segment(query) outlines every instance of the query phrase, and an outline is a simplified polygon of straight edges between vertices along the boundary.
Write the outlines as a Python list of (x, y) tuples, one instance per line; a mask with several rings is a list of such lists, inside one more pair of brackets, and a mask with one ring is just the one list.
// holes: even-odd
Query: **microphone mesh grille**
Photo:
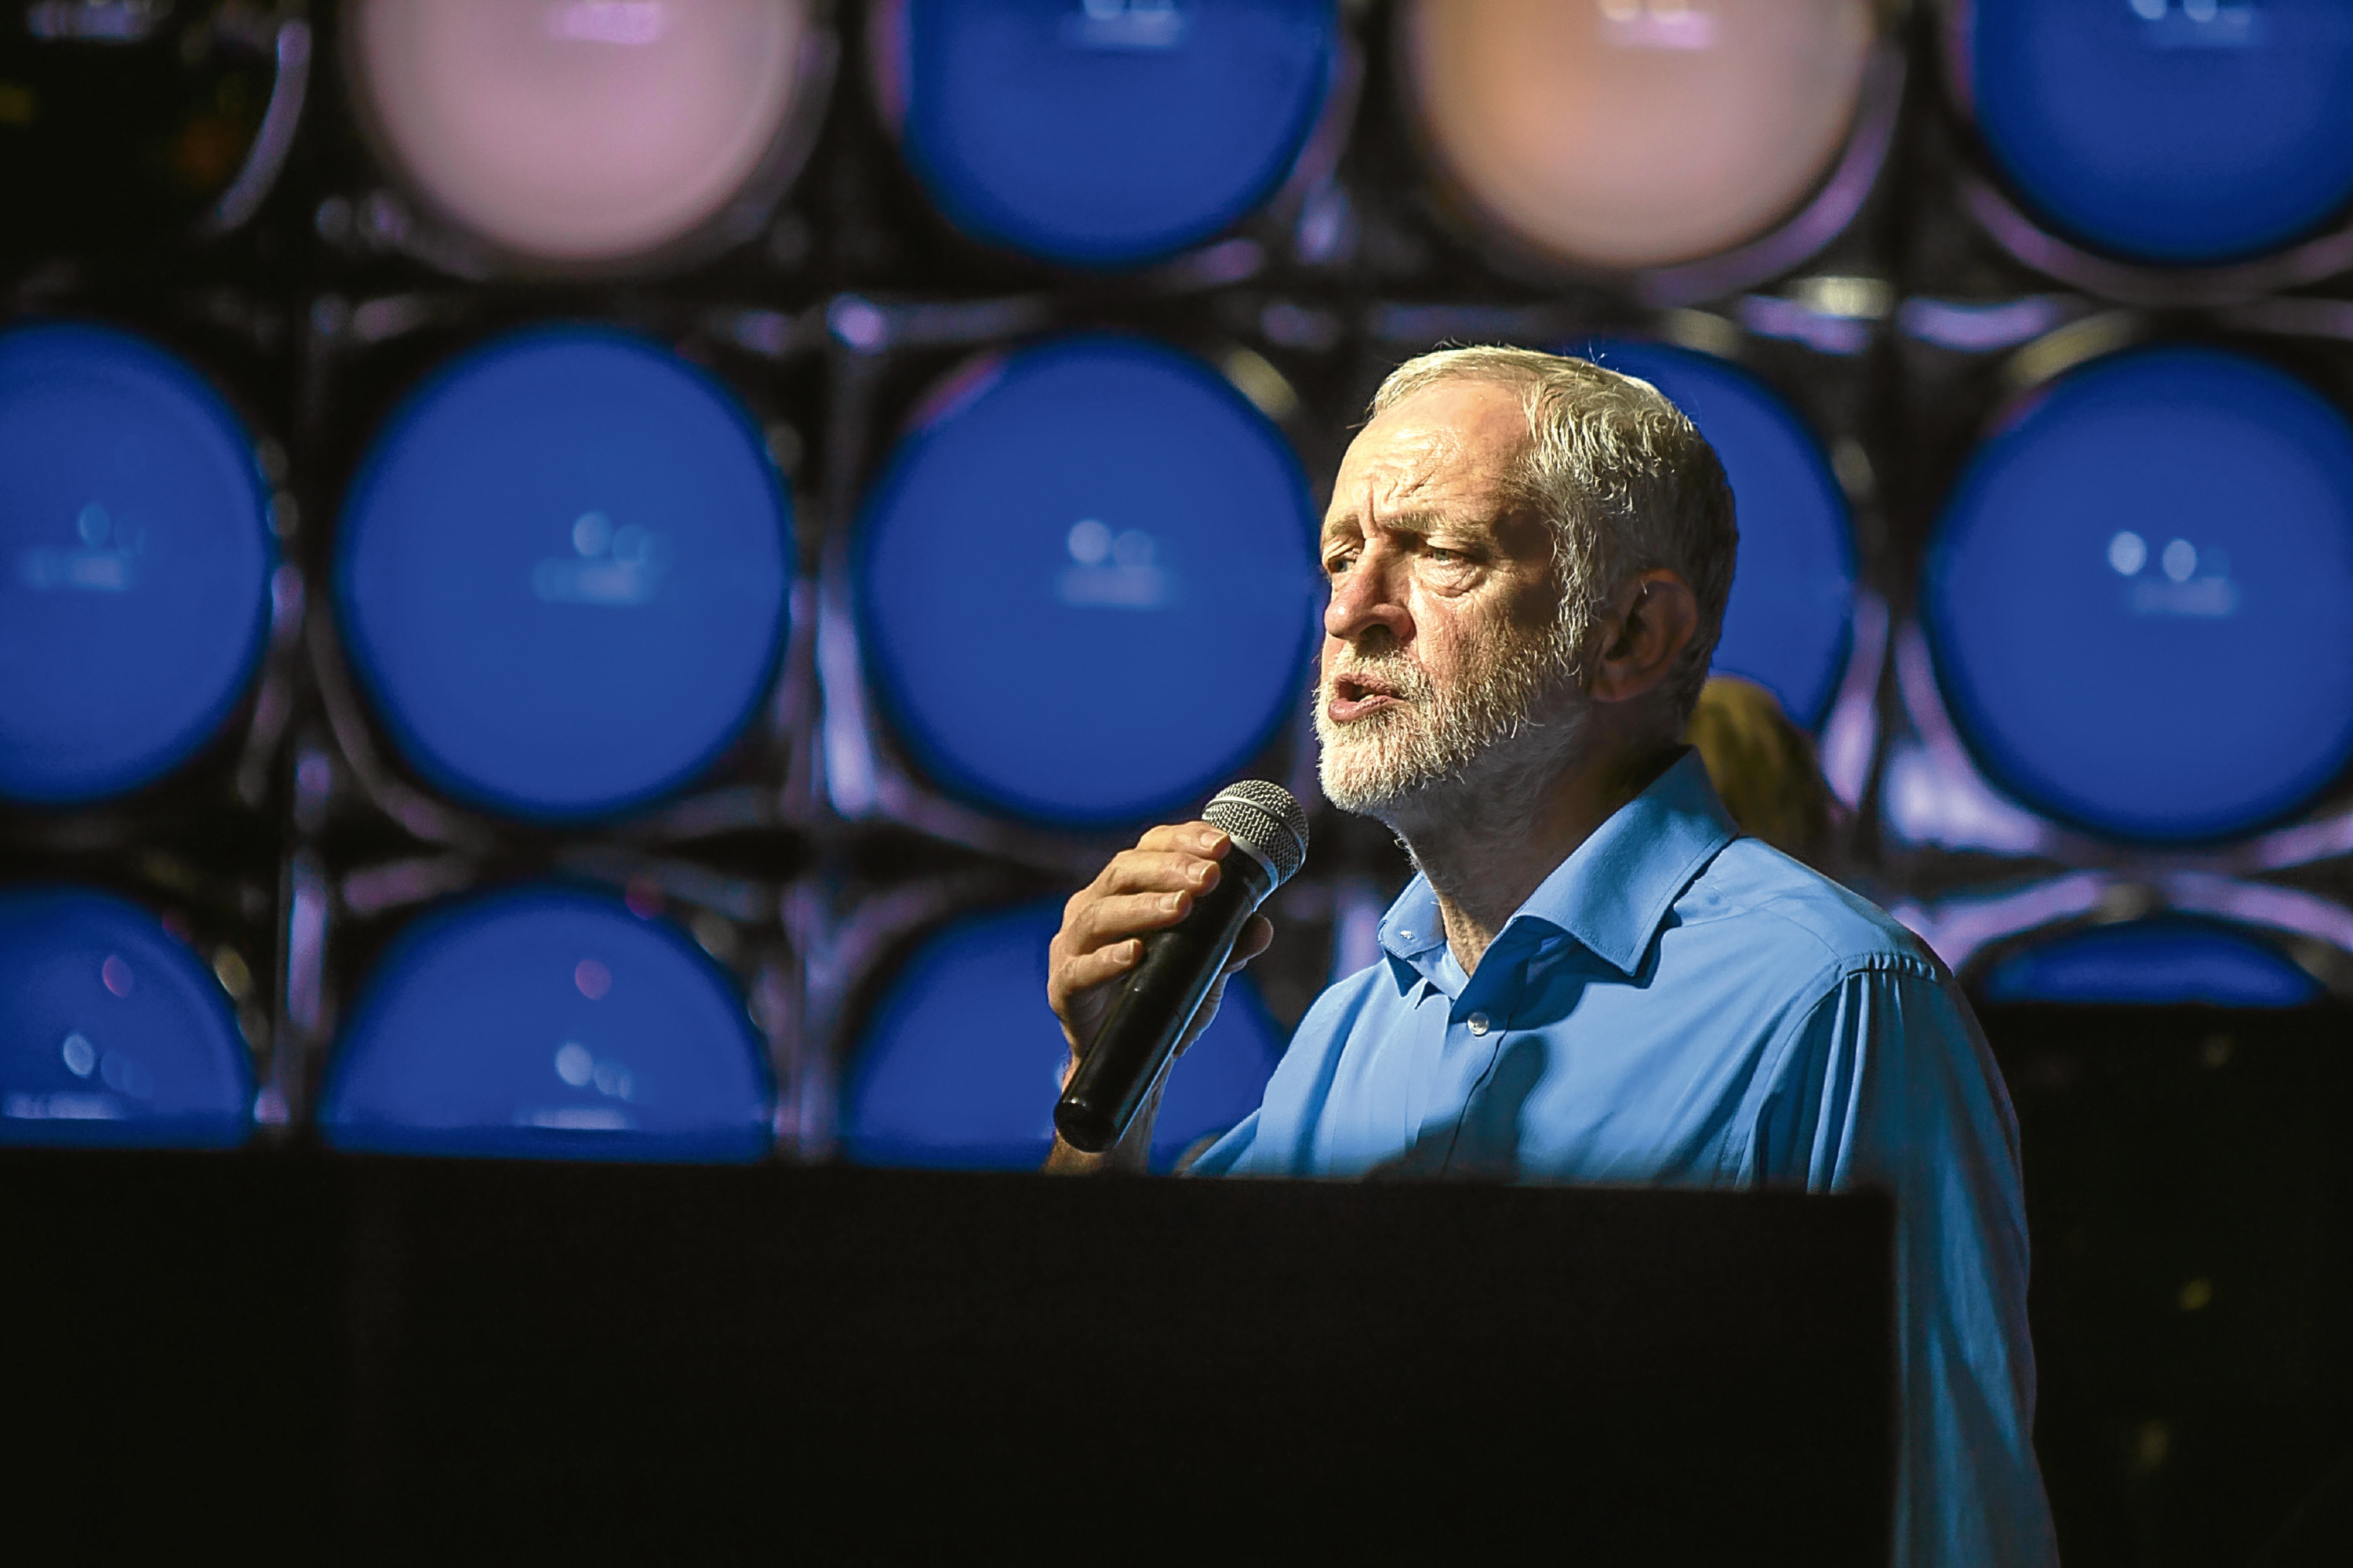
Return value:
[(1308, 846), (1308, 822), (1303, 810), (1288, 790), (1264, 780), (1244, 779), (1227, 786), (1205, 808), (1204, 820), (1229, 833), (1237, 842), (1254, 852), (1274, 868), (1278, 886), (1298, 872), (1303, 864)]

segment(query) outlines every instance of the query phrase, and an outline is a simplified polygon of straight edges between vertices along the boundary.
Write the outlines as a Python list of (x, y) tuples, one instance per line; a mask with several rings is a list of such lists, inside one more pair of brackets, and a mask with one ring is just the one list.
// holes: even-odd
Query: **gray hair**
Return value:
[(1553, 524), (1563, 640), (1581, 666), (1593, 631), (1609, 599), (1639, 573), (1663, 567), (1681, 577), (1698, 600), (1700, 626), (1666, 683), (1679, 718), (1688, 716), (1704, 681), (1721, 630), (1733, 577), (1737, 538), (1733, 496), (1717, 455), (1687, 417), (1652, 385), (1579, 358), (1511, 346), (1483, 345), (1437, 350), (1408, 361), (1390, 373), (1372, 397), (1374, 417), (1428, 387), (1472, 380), (1521, 390), (1532, 437), (1510, 481), (1516, 493)]

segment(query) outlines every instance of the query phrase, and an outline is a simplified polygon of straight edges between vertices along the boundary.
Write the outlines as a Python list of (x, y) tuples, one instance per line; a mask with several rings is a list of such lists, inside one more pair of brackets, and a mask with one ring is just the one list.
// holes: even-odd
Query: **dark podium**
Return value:
[(14, 1266), (5, 1287), (16, 1448), (6, 1500), (98, 1555), (133, 1542), (224, 1541), (253, 1556), (401, 1562), (446, 1557), (933, 1561), (1018, 1552), (1035, 1563), (1453, 1558), (1477, 1552), (1583, 1563), (1885, 1562), (1894, 1431), (1889, 1210), (1883, 1200), (1448, 1185), (1225, 1182), (348, 1160), (312, 1154), (203, 1156), (0, 1155), (0, 1214)]

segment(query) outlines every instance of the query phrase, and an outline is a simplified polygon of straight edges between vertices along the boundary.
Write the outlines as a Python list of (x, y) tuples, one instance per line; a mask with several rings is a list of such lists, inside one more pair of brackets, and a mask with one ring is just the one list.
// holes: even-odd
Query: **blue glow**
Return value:
[(2301, 383), (2261, 363), (2206, 348), (2164, 347), (2101, 361), (2072, 373), (2014, 414), (1982, 447), (1950, 499), (1931, 547), (1923, 595), (1925, 619), (1952, 715), (1990, 772), (2029, 805), (2096, 832), (2156, 842), (2211, 839), (2251, 829), (2295, 810), (2336, 779), (2353, 752), (2353, 433), (2337, 410)]
[(142, 908), (107, 893), (76, 887), (17, 887), (0, 891), (0, 1145), (220, 1148), (245, 1141), (253, 1087), (248, 1054), (224, 992), (200, 961)]
[(520, 817), (565, 821), (617, 811), (681, 788), (711, 766), (740, 733), (767, 689), (785, 630), (793, 546), (789, 506), (750, 418), (712, 379), (653, 344), (606, 330), (558, 328), (512, 334), (463, 357), (408, 398), (374, 448), (346, 503), (335, 555), (336, 605), (356, 671), (402, 752), (419, 773), (453, 796)]
[(266, 498), (248, 436), (210, 386), (180, 361), (135, 337), (95, 326), (55, 323), (0, 334), (0, 798), (63, 805), (120, 794), (162, 777), (205, 746), (242, 698), (264, 649), (272, 554)]
[(2333, 0), (1975, 0), (1963, 42), (1978, 127), (1993, 157), (2025, 196), (2063, 228), (2111, 252), (2155, 263), (2204, 264), (2262, 252), (2298, 238), (2346, 206), (2353, 188), (2353, 7)]
[(337, 1149), (424, 1154), (648, 1160), (751, 1161), (762, 1158), (770, 1143), (773, 1092), (763, 1049), (728, 979), (678, 934), (606, 896), (535, 887), (480, 896), (426, 916), (400, 936), (374, 968), (332, 1061), (317, 1117), (325, 1139)]
[(2077, 932), (2027, 948), (2000, 961), (1980, 988), (1987, 1001), (2137, 1004), (2203, 1003), (2216, 1006), (2262, 1008), (2292, 1007), (2317, 1000), (2323, 991), (2317, 980), (2269, 944), (2221, 925), (2186, 918), (2163, 917)]
[(1339, 40), (1331, 0), (906, 0), (885, 97), (904, 96), (904, 154), (937, 207), (971, 235), (1050, 260), (1078, 265), (1117, 266), (1159, 258), (1214, 237), (1278, 190), (1314, 130), (1331, 88)]
[(1194, 802), (1258, 753), (1302, 699), (1319, 596), (1313, 546), (1314, 524), (1303, 475), (1282, 435), (1209, 368), (1187, 355), (1137, 339), (1087, 335), (1035, 347), (976, 372), (902, 442), (863, 515), (858, 550), (859, 601), (871, 671), (899, 732), (925, 770), (945, 788), (983, 807), (1065, 825), (1124, 823)]
[(1812, 432), (1784, 400), (1754, 376), (1710, 356), (1657, 344), (1598, 343), (1584, 350), (1599, 364), (1651, 382), (1684, 411), (1716, 451), (1734, 492), (1740, 538), (1733, 588), (1712, 669), (1754, 681), (1772, 691), (1792, 720), (1810, 730), (1821, 723), (1836, 693), (1850, 647), (1856, 561), (1847, 503)]
[[(1061, 920), (1060, 901), (1051, 900), (964, 918), (930, 937), (899, 969), (864, 1031), (849, 1069), (840, 1133), (848, 1159), (867, 1165), (1035, 1171), (1051, 1147), (1053, 1110), (1069, 1052), (1046, 1000), (1047, 948)], [(1283, 1043), (1246, 975), (1230, 981), (1218, 1017), (1173, 1069), (1155, 1131), (1152, 1163), (1164, 1172), (1195, 1141), (1229, 1128), (1257, 1108)]]

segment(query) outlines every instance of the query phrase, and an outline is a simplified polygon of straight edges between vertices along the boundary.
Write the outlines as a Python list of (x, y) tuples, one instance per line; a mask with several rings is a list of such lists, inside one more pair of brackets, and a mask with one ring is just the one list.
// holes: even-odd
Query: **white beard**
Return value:
[[(1325, 797), (1343, 810), (1371, 816), (1408, 837), (1425, 826), (1466, 827), (1524, 818), (1547, 786), (1582, 748), (1592, 708), (1577, 680), (1566, 628), (1515, 641), (1461, 691), (1441, 693), (1423, 668), (1407, 654), (1351, 655), (1319, 684), (1314, 717), (1321, 747), (1319, 779)], [(1395, 688), (1398, 701), (1344, 726), (1329, 717), (1334, 675), (1368, 674)]]

